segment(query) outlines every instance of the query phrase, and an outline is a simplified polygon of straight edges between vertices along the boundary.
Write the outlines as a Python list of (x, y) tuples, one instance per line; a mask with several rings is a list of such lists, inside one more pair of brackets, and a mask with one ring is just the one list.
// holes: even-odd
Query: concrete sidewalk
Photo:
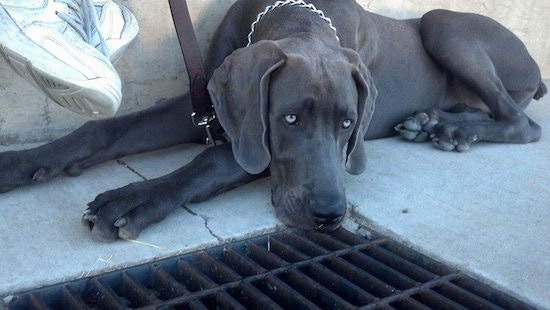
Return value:
[[(527, 113), (544, 128), (541, 142), (526, 145), (480, 144), (463, 154), (437, 151), (428, 144), (407, 143), (398, 138), (369, 141), (366, 146), (369, 157), (368, 171), (360, 176), (347, 176), (346, 183), (351, 209), (348, 225), (359, 223), (389, 235), (420, 251), (493, 283), (510, 294), (541, 308), (550, 308), (550, 177), (550, 95), (540, 102), (533, 102)], [(140, 244), (123, 241), (108, 244), (93, 242), (87, 229), (79, 222), (87, 202), (93, 200), (98, 193), (134, 182), (162, 175), (175, 169), (192, 159), (204, 146), (186, 145), (162, 151), (128, 157), (89, 169), (77, 178), (60, 177), (49, 183), (15, 190), (0, 196), (0, 296), (61, 281), (79, 278), (99, 273), (275, 230), (281, 227), (274, 215), (270, 200), (269, 180), (262, 180), (226, 193), (208, 202), (181, 208), (164, 221), (144, 231), (139, 237)], [(28, 147), (22, 146), (0, 147), (0, 151)]]

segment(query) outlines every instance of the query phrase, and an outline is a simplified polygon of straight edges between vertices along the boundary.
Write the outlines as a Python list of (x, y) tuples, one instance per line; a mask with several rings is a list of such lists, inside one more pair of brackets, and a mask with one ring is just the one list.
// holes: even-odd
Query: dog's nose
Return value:
[(339, 225), (343, 219), (346, 212), (346, 204), (345, 199), (339, 196), (329, 197), (325, 197), (314, 199), (310, 202), (311, 212), (314, 221), (317, 229), (323, 231), (336, 229)]
[(343, 219), (343, 215), (330, 215), (327, 217), (322, 217), (316, 216), (314, 215), (313, 217), (316, 225), (315, 229), (321, 231), (333, 230), (337, 228)]

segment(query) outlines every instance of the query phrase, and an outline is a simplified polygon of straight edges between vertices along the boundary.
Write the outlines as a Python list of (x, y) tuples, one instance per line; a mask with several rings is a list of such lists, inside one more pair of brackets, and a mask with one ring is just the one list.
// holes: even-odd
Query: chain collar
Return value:
[(335, 33), (337, 40), (340, 41), (339, 37), (338, 37), (336, 28), (334, 27), (330, 18), (326, 17), (323, 11), (319, 10), (312, 4), (308, 4), (302, 0), (286, 0), (284, 1), (277, 1), (272, 5), (267, 6), (263, 12), (259, 13), (255, 21), (251, 25), (251, 30), (248, 36), (248, 42), (247, 46), (250, 46), (252, 41), (252, 36), (255, 30), (256, 26), (265, 15), (271, 11), (277, 8), (289, 5), (292, 6), (296, 6), (308, 9), (313, 12), (319, 15), (319, 17), (327, 22), (329, 26)]

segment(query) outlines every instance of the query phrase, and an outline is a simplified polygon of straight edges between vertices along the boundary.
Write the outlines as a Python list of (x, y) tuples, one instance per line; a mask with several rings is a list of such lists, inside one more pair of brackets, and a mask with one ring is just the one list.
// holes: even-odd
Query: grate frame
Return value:
[(196, 252), (186, 254), (107, 273), (24, 292), (13, 297), (9, 303), (2, 302), (2, 309), (147, 309), (209, 309), (213, 308), (236, 309), (403, 309), (535, 309), (529, 305), (467, 275), (459, 270), (449, 267), (384, 236), (373, 233), (369, 239), (343, 229), (326, 234), (316, 232), (289, 229), (282, 231), (231, 243)]

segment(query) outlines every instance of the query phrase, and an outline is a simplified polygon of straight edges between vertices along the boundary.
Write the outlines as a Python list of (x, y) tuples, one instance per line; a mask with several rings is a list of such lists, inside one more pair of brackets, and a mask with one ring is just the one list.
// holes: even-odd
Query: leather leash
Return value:
[(193, 110), (191, 117), (193, 122), (196, 126), (205, 128), (208, 136), (206, 143), (214, 143), (218, 137), (215, 136), (216, 133), (213, 128), (216, 117), (211, 99), (207, 89), (207, 80), (202, 58), (191, 20), (186, 0), (169, 0), (169, 3), (173, 19), (181, 50), (182, 50), (190, 84), (190, 92)]

